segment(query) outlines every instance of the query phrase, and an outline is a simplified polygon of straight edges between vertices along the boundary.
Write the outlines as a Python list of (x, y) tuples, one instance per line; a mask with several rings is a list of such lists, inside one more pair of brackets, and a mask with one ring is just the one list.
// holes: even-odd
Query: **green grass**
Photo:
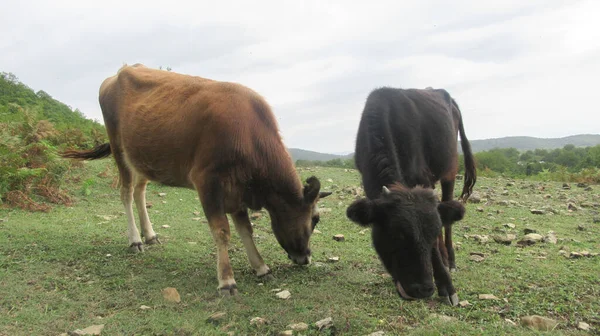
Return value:
[[(471, 303), (466, 307), (449, 307), (436, 297), (407, 303), (399, 298), (371, 246), (370, 233), (346, 219), (344, 211), (353, 198), (342, 191), (345, 187), (360, 185), (357, 171), (332, 168), (300, 169), (302, 178), (317, 174), (325, 188), (337, 192), (322, 201), (322, 206), (332, 211), (323, 213), (317, 229), (323, 232), (312, 237), (313, 263), (307, 267), (293, 266), (270, 232), (268, 215), (254, 221), (257, 246), (276, 278), (263, 284), (254, 276), (237, 233), (232, 234), (230, 254), (240, 296), (233, 298), (222, 298), (217, 295), (215, 248), (206, 223), (192, 219), (201, 208), (194, 191), (150, 184), (148, 189), (149, 213), (163, 244), (147, 247), (146, 253), (133, 255), (127, 251), (126, 221), (117, 191), (111, 188), (112, 176), (98, 177), (110, 161), (87, 163), (80, 176), (71, 176), (66, 186), (77, 199), (71, 208), (57, 206), (49, 213), (32, 213), (19, 210), (0, 209), (0, 264), (0, 335), (54, 335), (96, 324), (105, 324), (104, 335), (226, 335), (229, 331), (239, 335), (275, 335), (292, 323), (304, 322), (310, 325), (309, 330), (298, 334), (308, 335), (334, 333), (318, 332), (313, 323), (329, 316), (333, 318), (336, 335), (364, 335), (381, 330), (388, 334), (443, 335), (525, 335), (538, 333), (504, 321), (535, 314), (553, 318), (561, 322), (554, 333), (573, 335), (583, 333), (575, 328), (579, 321), (587, 322), (597, 331), (600, 326), (600, 257), (568, 259), (558, 253), (560, 246), (570, 251), (600, 252), (600, 227), (592, 222), (594, 208), (567, 213), (566, 201), (558, 198), (562, 192), (578, 204), (599, 202), (597, 185), (592, 192), (579, 188), (563, 191), (560, 184), (519, 181), (508, 188), (509, 196), (500, 196), (507, 180), (481, 178), (475, 189), (495, 200), (516, 200), (520, 205), (469, 204), (466, 218), (454, 227), (458, 269), (452, 276), (460, 298)], [(522, 248), (497, 244), (490, 238), (507, 230), (521, 238), (525, 227), (535, 228), (541, 235), (552, 229), (559, 239), (558, 244), (542, 243)], [(165, 287), (176, 287), (182, 297), (179, 304), (165, 302), (160, 291)], [(557, 214), (532, 215), (529, 210), (547, 206), (558, 210)], [(272, 289), (288, 289), (293, 296), (287, 300), (278, 299)], [(489, 234), (490, 242), (482, 244), (464, 235)], [(469, 252), (484, 252), (485, 260), (479, 263), (469, 260)], [(217, 312), (225, 312), (226, 316), (219, 322), (208, 322), (206, 318)], [(254, 317), (263, 317), (269, 324), (256, 326), (249, 322)], [(478, 300), (478, 294), (495, 294), (500, 300)], [(455, 318), (450, 322), (443, 322), (431, 314), (441, 314)], [(339, 232), (345, 235), (345, 242), (336, 242), (331, 237)], [(340, 256), (337, 264), (326, 261), (330, 256)], [(515, 223), (513, 230), (503, 228), (504, 223)], [(546, 193), (553, 196), (549, 200), (542, 198)], [(149, 310), (140, 310), (141, 305), (150, 306)], [(536, 189), (545, 184), (545, 191)]]

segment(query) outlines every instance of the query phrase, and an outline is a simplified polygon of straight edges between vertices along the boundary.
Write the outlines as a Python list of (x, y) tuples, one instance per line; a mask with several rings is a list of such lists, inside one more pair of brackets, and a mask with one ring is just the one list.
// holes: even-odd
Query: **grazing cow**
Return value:
[(217, 248), (218, 289), (224, 296), (238, 293), (228, 253), (230, 230), (227, 214), (231, 216), (245, 248), (250, 263), (258, 276), (264, 276), (270, 273), (254, 243), (247, 209), (258, 210), (266, 207), (270, 215), (272, 229), (276, 238), (293, 262), (300, 265), (310, 263), (309, 239), (319, 218), (316, 202), (331, 193), (320, 192), (320, 181), (312, 175), (304, 186), (297, 175), (292, 161), (279, 135), (276, 120), (267, 102), (257, 92), (236, 83), (223, 82), (148, 68), (140, 64), (122, 67), (115, 76), (107, 78), (99, 89), (99, 101), (110, 142), (86, 151), (66, 151), (61, 156), (76, 159), (97, 159), (113, 155), (119, 171), (121, 184), (121, 196), (128, 222), (129, 247), (133, 251), (143, 251), (143, 244), (134, 220), (132, 201), (134, 201), (139, 215), (141, 230), (147, 244), (160, 243), (149, 219), (146, 208), (145, 193), (147, 182), (153, 181), (170, 186), (189, 188), (197, 191)]
[[(444, 89), (408, 89), (380, 88), (371, 92), (367, 99), (360, 122), (356, 141), (355, 156), (356, 166), (362, 176), (363, 185), (367, 197), (356, 201), (347, 208), (347, 217), (363, 226), (371, 225), (373, 245), (382, 262), (392, 277), (399, 295), (405, 299), (430, 297), (433, 293), (432, 270), (439, 296), (446, 297), (450, 305), (457, 305), (458, 299), (448, 270), (455, 268), (454, 251), (452, 245), (451, 224), (464, 218), (465, 208), (460, 202), (453, 200), (455, 178), (458, 168), (457, 133), (460, 133), (465, 165), (465, 179), (461, 199), (466, 202), (476, 181), (476, 169), (469, 142), (465, 135), (460, 111), (457, 104)], [(441, 184), (442, 198), (441, 203), (433, 191), (438, 180)], [(445, 230), (445, 243), (442, 234), (442, 225)]]

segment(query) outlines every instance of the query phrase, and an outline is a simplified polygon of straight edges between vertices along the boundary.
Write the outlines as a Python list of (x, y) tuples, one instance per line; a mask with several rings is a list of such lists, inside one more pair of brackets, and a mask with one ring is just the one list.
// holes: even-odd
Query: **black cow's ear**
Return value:
[(324, 198), (332, 194), (332, 192), (320, 192), (319, 194), (319, 198)]
[(304, 201), (308, 204), (313, 203), (319, 195), (320, 185), (320, 181), (314, 176), (310, 176), (306, 181), (306, 183), (303, 190)]
[(368, 226), (375, 221), (375, 217), (376, 211), (376, 206), (373, 201), (366, 198), (363, 198), (353, 202), (347, 209), (346, 214), (349, 219), (358, 224), (362, 226)]
[(453, 200), (449, 201), (440, 202), (437, 208), (441, 219), (443, 224), (449, 224), (453, 222), (462, 220), (464, 216), (466, 210), (464, 206), (460, 202)]

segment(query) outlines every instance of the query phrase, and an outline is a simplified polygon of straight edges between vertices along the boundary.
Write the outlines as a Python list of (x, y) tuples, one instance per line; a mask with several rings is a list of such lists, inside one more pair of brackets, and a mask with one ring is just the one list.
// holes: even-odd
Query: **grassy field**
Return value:
[[(600, 252), (600, 224), (593, 223), (597, 208), (599, 185), (588, 191), (573, 185), (571, 190), (563, 190), (562, 183), (544, 183), (516, 180), (512, 186), (507, 179), (480, 179), (476, 187), (483, 203), (468, 205), (466, 218), (454, 227), (458, 271), (452, 275), (460, 299), (470, 302), (464, 307), (449, 307), (437, 298), (410, 302), (401, 300), (371, 246), (370, 233), (345, 218), (345, 208), (355, 198), (345, 190), (360, 185), (357, 171), (331, 168), (300, 169), (301, 177), (317, 174), (325, 188), (336, 192), (322, 201), (321, 221), (312, 239), (313, 262), (309, 267), (293, 266), (270, 232), (268, 215), (254, 220), (257, 245), (276, 279), (262, 283), (254, 276), (237, 233), (233, 233), (230, 253), (240, 296), (222, 299), (217, 293), (215, 248), (196, 195), (193, 191), (150, 184), (148, 191), (149, 213), (163, 244), (147, 247), (146, 253), (134, 255), (127, 251), (126, 222), (117, 189), (111, 189), (112, 175), (100, 174), (112, 165), (106, 160), (86, 164), (79, 176), (70, 176), (66, 186), (78, 199), (73, 207), (56, 206), (50, 213), (31, 213), (18, 210), (0, 209), (0, 335), (56, 335), (98, 324), (104, 324), (103, 335), (272, 335), (288, 329), (290, 324), (304, 322), (310, 327), (294, 335), (334, 334), (341, 335), (367, 335), (381, 330), (388, 335), (404, 334), (423, 335), (525, 335), (538, 333), (519, 325), (519, 318), (528, 315), (540, 315), (557, 320), (560, 324), (552, 333), (569, 335), (597, 333), (600, 326), (600, 257), (567, 258), (569, 252)], [(523, 237), (525, 228), (533, 229), (544, 236), (552, 229), (559, 242), (539, 242), (531, 246), (519, 247), (515, 244)], [(161, 292), (166, 287), (175, 287), (181, 295), (181, 303), (166, 302)], [(514, 233), (518, 238), (508, 246), (495, 242), (493, 236)], [(333, 328), (318, 331), (314, 323), (328, 317), (333, 319)], [(286, 300), (276, 297), (274, 289), (289, 290), (292, 296)], [(578, 322), (587, 322), (592, 329), (588, 332), (577, 330)], [(470, 253), (483, 254), (483, 261), (472, 261)], [(479, 299), (479, 294), (493, 294), (498, 300)], [(334, 234), (343, 234), (346, 241), (338, 242), (331, 239)], [(530, 214), (531, 208), (547, 210), (543, 215)], [(488, 242), (477, 241), (472, 235), (486, 235)], [(254, 317), (262, 317), (267, 323), (251, 323)], [(208, 319), (212, 314), (225, 313), (220, 319)], [(576, 211), (567, 211), (567, 203), (574, 203)], [(328, 261), (333, 256), (340, 257), (338, 262)]]

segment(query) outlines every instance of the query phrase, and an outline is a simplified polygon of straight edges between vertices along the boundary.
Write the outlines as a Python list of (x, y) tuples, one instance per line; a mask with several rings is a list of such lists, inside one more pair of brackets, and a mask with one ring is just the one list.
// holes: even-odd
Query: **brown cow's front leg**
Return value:
[(217, 271), (219, 284), (218, 289), (222, 295), (228, 296), (237, 294), (237, 287), (230, 261), (228, 253), (228, 247), (230, 239), (230, 228), (223, 204), (223, 192), (218, 179), (214, 179), (208, 183), (203, 179), (198, 178), (195, 183), (204, 212), (207, 218), (212, 235), (217, 248)]
[(235, 213), (232, 216), (237, 231), (244, 245), (249, 262), (259, 277), (264, 277), (268, 279), (272, 278), (271, 271), (268, 266), (264, 263), (263, 259), (257, 249), (254, 242), (252, 234), (254, 233), (249, 219), (247, 211), (243, 210)]
[(432, 264), (435, 282), (438, 289), (438, 295), (445, 298), (447, 303), (453, 306), (457, 305), (459, 301), (456, 291), (452, 283), (450, 272), (446, 268), (442, 261), (442, 257), (437, 246), (432, 249)]

